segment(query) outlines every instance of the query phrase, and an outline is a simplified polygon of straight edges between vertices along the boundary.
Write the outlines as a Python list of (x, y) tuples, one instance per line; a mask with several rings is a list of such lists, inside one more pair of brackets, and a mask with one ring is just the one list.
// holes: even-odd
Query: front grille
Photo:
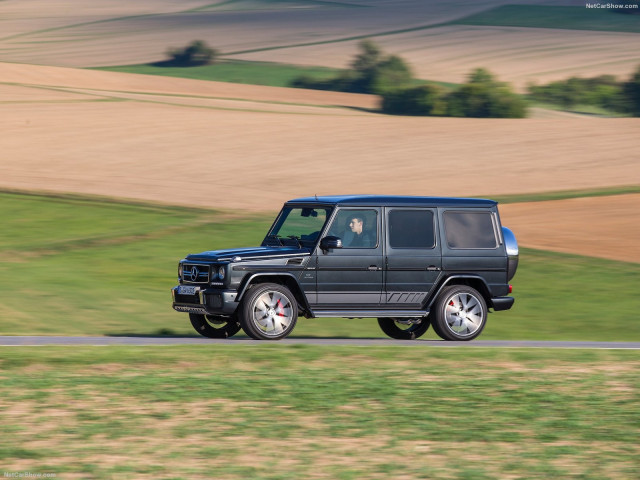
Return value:
[(185, 283), (196, 284), (208, 284), (210, 277), (210, 265), (197, 264), (185, 263), (183, 265), (182, 276), (181, 280)]

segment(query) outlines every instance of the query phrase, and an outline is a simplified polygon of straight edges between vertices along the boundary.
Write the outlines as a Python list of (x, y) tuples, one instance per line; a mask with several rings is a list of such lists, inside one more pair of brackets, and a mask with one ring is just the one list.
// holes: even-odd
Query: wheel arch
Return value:
[(454, 275), (444, 279), (440, 284), (433, 295), (427, 301), (426, 307), (430, 309), (436, 301), (444, 288), (455, 285), (464, 285), (475, 289), (482, 295), (488, 307), (492, 307), (492, 298), (489, 287), (486, 282), (482, 277), (475, 275)]
[(244, 278), (240, 285), (236, 299), (237, 302), (241, 302), (245, 294), (252, 286), (263, 283), (275, 283), (287, 287), (294, 296), (299, 305), (299, 310), (306, 314), (311, 311), (305, 294), (300, 286), (296, 277), (288, 273), (276, 273), (262, 272), (248, 275)]

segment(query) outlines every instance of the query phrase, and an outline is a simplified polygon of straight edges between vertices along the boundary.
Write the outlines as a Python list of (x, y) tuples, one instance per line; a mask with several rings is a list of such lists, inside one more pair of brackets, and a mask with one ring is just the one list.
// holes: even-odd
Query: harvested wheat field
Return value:
[[(485, 67), (523, 91), (529, 81), (540, 83), (576, 76), (616, 75), (624, 79), (640, 64), (640, 34), (631, 32), (603, 31), (572, 25), (571, 14), (565, 21), (547, 25), (543, 19), (533, 25), (544, 28), (502, 26), (502, 15), (495, 15), (496, 25), (452, 24), (507, 4), (543, 6), (576, 5), (576, 1), (520, 0), (437, 1), (433, 0), (351, 0), (342, 2), (242, 0), (210, 2), (205, 0), (111, 1), (106, 4), (73, 0), (54, 2), (42, 0), (6, 0), (0, 3), (0, 49), (2, 61), (77, 67), (141, 64), (165, 60), (167, 48), (181, 46), (199, 38), (220, 50), (225, 58), (345, 68), (356, 52), (358, 40), (371, 37), (387, 51), (401, 56), (407, 60), (418, 77), (446, 82), (462, 82), (473, 68)], [(583, 4), (576, 11), (582, 13)]]
[[(313, 194), (354, 193), (478, 196), (640, 184), (638, 119), (601, 119), (575, 116), (544, 119), (503, 119), (499, 120), (393, 117), (360, 110), (374, 99), (365, 96), (202, 82), (192, 80), (36, 66), (0, 64), (0, 188), (103, 195), (183, 205), (258, 211), (275, 210), (288, 198)], [(506, 206), (506, 225), (515, 217), (532, 218), (530, 211), (512, 215)], [(548, 207), (549, 203), (538, 203), (531, 208)], [(629, 216), (621, 216), (619, 222), (629, 222)]]
[(518, 240), (521, 244), (532, 248), (607, 258), (616, 260), (640, 263), (640, 194), (604, 197), (577, 198), (565, 200), (501, 205), (500, 210), (502, 223), (517, 232)]
[[(512, 84), (523, 93), (529, 83), (542, 84), (575, 76), (592, 77), (607, 74), (626, 79), (640, 64), (640, 35), (636, 33), (602, 32), (556, 29), (504, 27), (488, 27), (457, 25), (433, 28), (373, 38), (386, 51), (399, 55), (410, 64), (417, 77), (444, 82), (463, 83), (474, 68), (486, 67), (499, 78)], [(359, 40), (350, 42), (293, 47), (276, 50), (259, 51), (232, 56), (238, 59), (247, 60), (319, 65), (344, 69), (356, 53)]]

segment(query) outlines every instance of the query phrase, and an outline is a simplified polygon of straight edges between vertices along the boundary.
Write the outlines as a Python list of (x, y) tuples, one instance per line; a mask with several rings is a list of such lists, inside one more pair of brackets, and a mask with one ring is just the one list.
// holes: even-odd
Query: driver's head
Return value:
[(351, 231), (357, 234), (361, 234), (363, 229), (363, 219), (359, 217), (353, 217), (349, 225)]

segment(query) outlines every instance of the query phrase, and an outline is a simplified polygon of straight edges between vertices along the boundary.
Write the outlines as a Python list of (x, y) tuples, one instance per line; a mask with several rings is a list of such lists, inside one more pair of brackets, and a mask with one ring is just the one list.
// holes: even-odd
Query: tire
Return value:
[[(406, 340), (414, 340), (422, 336), (428, 329), (430, 325), (430, 321), (429, 318), (402, 319), (394, 318), (378, 318), (378, 323), (382, 331), (388, 336), (395, 339)], [(400, 321), (410, 320), (417, 321), (417, 323), (405, 324)]]
[(265, 283), (252, 287), (246, 294), (240, 307), (240, 324), (247, 335), (257, 340), (281, 340), (290, 334), (296, 325), (298, 314), (298, 308), (297, 301), (289, 289), (279, 284)]
[(474, 288), (462, 285), (456, 285), (444, 288), (436, 302), (432, 320), (434, 330), (442, 339), (452, 341), (467, 341), (476, 338), (482, 331), (486, 324), (488, 312), (486, 302), (481, 294)]
[(233, 317), (227, 317), (196, 314), (190, 313), (189, 316), (193, 328), (201, 335), (209, 338), (227, 338), (236, 334), (241, 328), (240, 323), (235, 316)]

